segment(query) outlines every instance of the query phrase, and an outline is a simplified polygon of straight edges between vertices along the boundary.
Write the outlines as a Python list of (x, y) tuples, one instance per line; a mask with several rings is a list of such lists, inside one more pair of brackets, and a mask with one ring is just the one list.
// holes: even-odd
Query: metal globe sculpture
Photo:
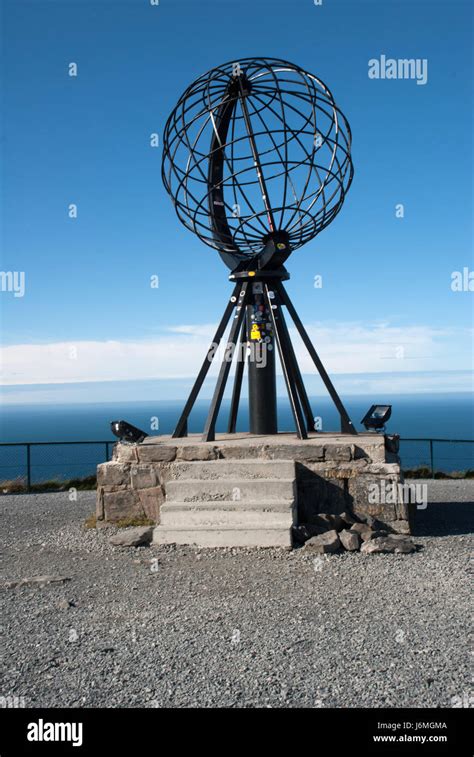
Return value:
[(203, 441), (214, 441), (216, 424), (234, 353), (238, 353), (227, 431), (235, 433), (244, 368), (248, 365), (250, 433), (269, 434), (278, 433), (275, 352), (278, 352), (298, 436), (303, 439), (315, 431), (314, 417), (288, 331), (283, 307), (290, 315), (338, 411), (343, 433), (357, 433), (282, 283), (290, 277), (284, 265), (291, 252), (311, 240), (334, 219), (341, 208), (353, 177), (350, 127), (327, 86), (315, 76), (281, 59), (246, 58), (216, 67), (196, 80), (183, 94), (166, 122), (163, 140), (162, 179), (182, 223), (208, 245), (216, 249), (231, 271), (229, 278), (236, 285), (173, 434), (176, 438), (187, 434), (188, 418), (230, 320), (231, 327), (203, 434)]
[(250, 58), (222, 65), (199, 77), (183, 94), (168, 120), (164, 132), (163, 182), (173, 200), (179, 219), (204, 242), (220, 251), (230, 268), (262, 255), (271, 234), (280, 234), (286, 238), (289, 250), (294, 250), (311, 240), (334, 219), (341, 207), (352, 180), (351, 135), (349, 124), (335, 103), (329, 88), (318, 78), (295, 65), (279, 59)]

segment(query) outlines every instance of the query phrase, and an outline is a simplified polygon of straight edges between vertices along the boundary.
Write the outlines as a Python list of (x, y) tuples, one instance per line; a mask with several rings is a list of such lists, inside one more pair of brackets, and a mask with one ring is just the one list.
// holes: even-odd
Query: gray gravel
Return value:
[[(0, 696), (24, 697), (25, 706), (60, 707), (176, 706), (449, 707), (472, 694), (468, 665), (469, 520), (474, 496), (474, 481), (429, 482), (429, 508), (419, 513), (419, 551), (410, 555), (363, 555), (351, 553), (314, 557), (301, 550), (201, 550), (189, 547), (114, 548), (107, 542), (114, 529), (86, 530), (82, 523), (94, 508), (94, 493), (78, 492), (78, 502), (70, 502), (66, 493), (0, 497), (3, 563), (1, 600), (4, 660)], [(40, 575), (68, 577), (68, 582), (13, 586), (9, 582)]]

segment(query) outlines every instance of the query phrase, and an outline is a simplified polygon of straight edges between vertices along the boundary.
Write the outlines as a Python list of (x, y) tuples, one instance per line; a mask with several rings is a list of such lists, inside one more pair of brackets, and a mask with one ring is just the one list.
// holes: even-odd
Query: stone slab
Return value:
[(199, 528), (185, 528), (179, 529), (175, 528), (169, 529), (160, 526), (154, 529), (153, 544), (157, 545), (168, 544), (195, 545), (201, 547), (215, 548), (224, 547), (292, 547), (292, 532), (290, 528), (284, 529), (279, 528), (253, 529), (223, 528), (219, 529)]
[[(317, 462), (326, 459), (336, 462), (365, 458), (372, 463), (385, 463), (387, 456), (383, 435), (362, 433), (357, 436), (320, 432), (309, 434), (309, 438), (303, 442), (293, 433), (281, 433), (271, 436), (256, 435), (248, 433), (217, 434), (214, 442), (202, 442), (200, 435), (194, 434), (178, 439), (165, 435), (147, 437), (136, 449), (140, 462), (170, 462), (175, 459), (202, 460), (215, 458), (238, 459), (252, 458), (305, 460)], [(130, 462), (132, 445), (117, 443), (114, 449), (114, 460), (121, 462)]]
[(264, 502), (269, 502), (277, 500), (287, 500), (295, 497), (294, 484), (294, 479), (258, 479), (249, 481), (243, 478), (235, 479), (206, 480), (194, 479), (168, 481), (166, 488), (166, 499), (170, 502), (177, 501), (190, 503), (203, 500), (233, 501), (237, 502), (260, 498)]
[(169, 468), (167, 481), (180, 481), (188, 479), (212, 480), (233, 479), (245, 478), (249, 480), (270, 479), (276, 480), (283, 479), (293, 479), (295, 475), (295, 461), (275, 460), (257, 460), (241, 459), (233, 460), (220, 459), (209, 462), (176, 462)]
[(188, 528), (203, 527), (217, 529), (225, 527), (231, 527), (243, 529), (251, 529), (265, 530), (269, 528), (291, 528), (295, 521), (292, 510), (281, 511), (256, 509), (251, 510), (241, 508), (225, 509), (221, 508), (211, 509), (192, 509), (188, 508), (180, 510), (169, 509), (165, 506), (161, 509), (160, 528)]

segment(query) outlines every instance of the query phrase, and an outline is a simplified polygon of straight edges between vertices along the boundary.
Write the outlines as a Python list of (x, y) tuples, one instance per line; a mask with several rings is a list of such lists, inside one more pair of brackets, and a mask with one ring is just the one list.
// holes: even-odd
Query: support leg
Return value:
[(173, 438), (179, 438), (187, 435), (187, 425), (188, 417), (192, 409), (211, 365), (216, 349), (220, 342), (225, 331), (232, 312), (238, 303), (240, 293), (243, 285), (240, 281), (235, 287), (227, 305), (220, 323), (214, 336), (213, 342), (208, 351), (179, 420), (177, 425), (173, 433)]
[(272, 301), (269, 296), (269, 291), (268, 286), (265, 282), (264, 289), (266, 303), (269, 311), (275, 337), (275, 341), (277, 345), (288, 393), (297, 431), (297, 434), (300, 439), (307, 439), (307, 434), (301, 409), (292, 366), (284, 347), (284, 337), (282, 333), (280, 317), (277, 306), (276, 312), (272, 307)]
[(243, 282), (236, 308), (236, 313), (233, 320), (225, 353), (222, 362), (214, 394), (212, 399), (203, 434), (202, 441), (213, 441), (215, 438), (215, 426), (232, 361), (232, 355), (229, 360), (229, 348), (232, 344), (232, 349), (235, 351), (236, 340), (240, 330), (245, 313), (245, 309), (248, 299), (248, 282)]
[(246, 356), (246, 345), (247, 341), (246, 334), (247, 329), (246, 322), (246, 318), (244, 318), (242, 324), (238, 350), (237, 355), (237, 361), (232, 398), (227, 431), (229, 433), (235, 433), (241, 390)]
[(282, 341), (283, 348), (286, 353), (291, 364), (295, 382), (303, 411), (306, 419), (306, 423), (308, 432), (314, 431), (314, 417), (298, 364), (287, 326), (282, 308), (280, 311), (280, 321)]
[(286, 306), (305, 345), (340, 415), (341, 423), (341, 432), (357, 435), (357, 431), (353, 425), (347, 412), (320, 359), (284, 287), (278, 281), (277, 289), (282, 301)]

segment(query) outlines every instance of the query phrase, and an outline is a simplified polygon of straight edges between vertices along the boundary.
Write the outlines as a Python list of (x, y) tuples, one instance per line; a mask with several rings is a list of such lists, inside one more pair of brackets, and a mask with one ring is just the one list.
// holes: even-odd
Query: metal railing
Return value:
[[(455, 457), (446, 456), (439, 456), (435, 459), (435, 444), (456, 445), (474, 444), (474, 440), (462, 439), (421, 438), (400, 438), (400, 450), (399, 455), (402, 462), (402, 466), (405, 470), (411, 467), (415, 468), (428, 467), (433, 478), (437, 469), (434, 460), (443, 461), (444, 469), (448, 466), (451, 473), (455, 470), (461, 471), (474, 469), (474, 457), (472, 454), (467, 456), (456, 455)], [(406, 463), (408, 455), (404, 455), (403, 446), (406, 443), (413, 443), (424, 444), (428, 443), (428, 457), (425, 461), (418, 450), (413, 466), (408, 466)], [(454, 460), (461, 461), (461, 465), (456, 464), (454, 468), (452, 466)], [(443, 470), (443, 468), (438, 468), (438, 470)]]
[[(0, 485), (15, 482), (21, 483), (26, 491), (31, 491), (33, 485), (42, 483), (95, 476), (97, 464), (111, 460), (111, 452), (115, 441), (109, 440), (99, 441), (28, 442), (0, 443)], [(66, 453), (74, 449), (73, 455)]]
[[(20, 483), (23, 491), (31, 491), (33, 486), (48, 482), (57, 482), (96, 475), (96, 465), (111, 460), (111, 452), (115, 441), (111, 440), (97, 441), (30, 442), (0, 443), (0, 487), (16, 482)], [(474, 459), (472, 455), (466, 456), (458, 454), (454, 457), (436, 456), (436, 445), (458, 445), (474, 444), (474, 440), (462, 439), (416, 438), (400, 438), (400, 455), (403, 469), (428, 467), (433, 478), (437, 470), (465, 470), (474, 468)], [(415, 452), (409, 453), (405, 449), (406, 444), (419, 445)], [(65, 451), (70, 451), (76, 448), (72, 457), (64, 454)], [(437, 468), (436, 462), (444, 461), (442, 466)], [(95, 454), (89, 458), (91, 447)], [(420, 445), (428, 445), (425, 452)], [(13, 452), (13, 458), (9, 459), (9, 452)]]

